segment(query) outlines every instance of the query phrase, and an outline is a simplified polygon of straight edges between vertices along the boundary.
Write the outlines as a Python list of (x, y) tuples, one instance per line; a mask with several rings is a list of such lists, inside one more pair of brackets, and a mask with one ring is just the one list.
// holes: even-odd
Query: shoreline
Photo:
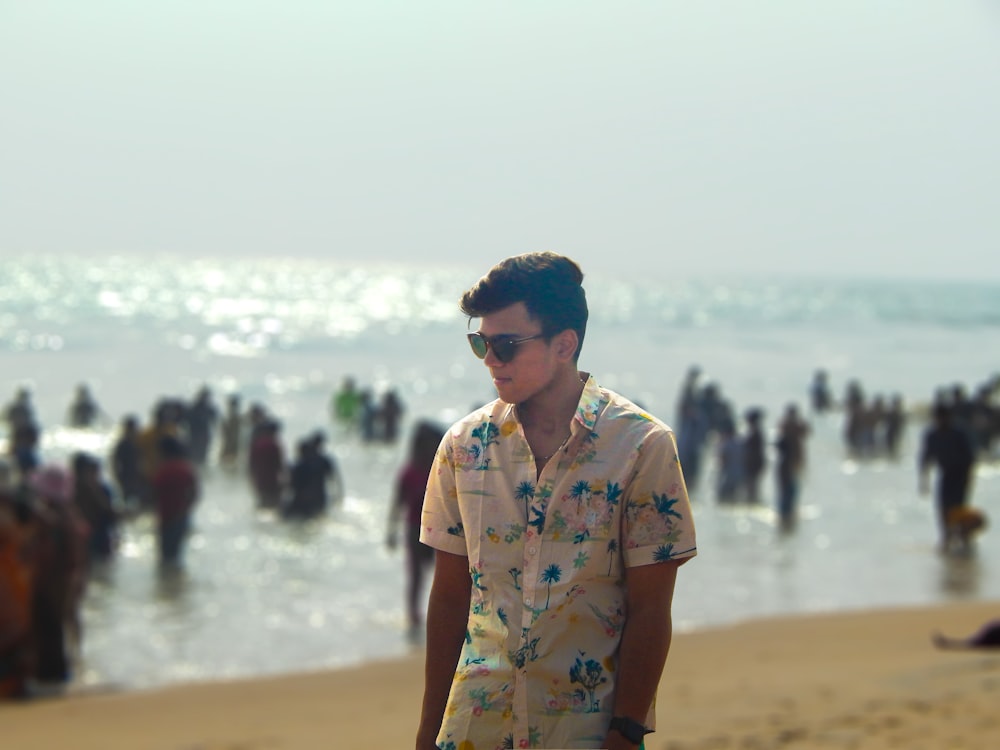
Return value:
[[(647, 750), (722, 750), (726, 748), (966, 748), (1000, 747), (1000, 650), (943, 651), (932, 646), (933, 632), (964, 638), (1000, 615), (1000, 601), (975, 602), (763, 618), (676, 634), (657, 699), (657, 732), (647, 737)], [(70, 745), (79, 750), (118, 748), (161, 750), (302, 750), (325, 746), (344, 750), (411, 747), (422, 695), (423, 651), (402, 657), (331, 670), (217, 682), (186, 683), (139, 690), (85, 690), (22, 704), (0, 704), (5, 745), (30, 750)]]

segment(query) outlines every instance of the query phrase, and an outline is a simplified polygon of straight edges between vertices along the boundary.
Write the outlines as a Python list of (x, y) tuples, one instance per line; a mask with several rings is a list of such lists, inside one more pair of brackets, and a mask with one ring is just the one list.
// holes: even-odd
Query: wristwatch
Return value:
[(648, 729), (640, 723), (628, 717), (622, 716), (614, 716), (610, 723), (609, 728), (616, 731), (631, 743), (639, 746), (643, 741), (644, 736), (652, 731)]

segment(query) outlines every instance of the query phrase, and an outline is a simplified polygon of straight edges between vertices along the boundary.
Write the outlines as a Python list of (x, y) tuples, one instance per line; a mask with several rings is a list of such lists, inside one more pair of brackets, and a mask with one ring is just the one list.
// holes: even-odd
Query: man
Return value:
[(160, 565), (165, 569), (175, 569), (181, 565), (187, 538), (190, 532), (192, 511), (199, 497), (200, 489), (197, 473), (192, 463), (187, 459), (185, 446), (176, 438), (168, 435), (160, 440), (161, 460), (151, 483), (151, 489), (157, 516), (158, 547)]
[(499, 398), (456, 423), (442, 441), (425, 496), (420, 540), (438, 550), (428, 610), (424, 701), (416, 745), (417, 750), (471, 748), (636, 748), (654, 724), (653, 701), (671, 640), (671, 606), (677, 568), (697, 552), (690, 508), (672, 431), (662, 423), (576, 369), (588, 315), (580, 268), (571, 259), (551, 253), (532, 253), (503, 260), (461, 298), (462, 312), (481, 321), (478, 331), (468, 334), (472, 348), (490, 370)]
[(927, 494), (929, 487), (929, 478), (932, 468), (937, 467), (937, 479), (935, 495), (939, 533), (939, 551), (944, 554), (949, 553), (954, 542), (962, 541), (957, 529), (952, 524), (950, 516), (953, 512), (966, 506), (975, 459), (972, 443), (966, 432), (954, 424), (952, 408), (939, 402), (933, 408), (933, 424), (924, 433), (918, 461), (918, 484), (921, 494)]

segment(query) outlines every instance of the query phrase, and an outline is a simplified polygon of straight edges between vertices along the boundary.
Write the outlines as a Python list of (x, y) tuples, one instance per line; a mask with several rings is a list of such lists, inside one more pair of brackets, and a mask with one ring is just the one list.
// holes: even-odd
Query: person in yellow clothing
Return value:
[(456, 422), (442, 440), (426, 487), (420, 540), (438, 551), (428, 606), (425, 687), (416, 750), (495, 750), (501, 748), (599, 748), (633, 750), (654, 727), (654, 700), (671, 640), (671, 605), (678, 567), (696, 554), (695, 530), (673, 430), (626, 398), (603, 387), (577, 367), (588, 316), (581, 269), (573, 260), (553, 253), (531, 253), (502, 260), (461, 298), (461, 310), (480, 326), (467, 335), (473, 352), (487, 367), (499, 398)]
[(151, 486), (162, 460), (160, 448), (164, 437), (179, 437), (182, 413), (178, 404), (170, 400), (162, 400), (154, 406), (151, 424), (140, 431), (136, 439), (139, 455), (139, 469), (141, 480), (140, 496), (142, 509), (148, 511), (154, 508)]

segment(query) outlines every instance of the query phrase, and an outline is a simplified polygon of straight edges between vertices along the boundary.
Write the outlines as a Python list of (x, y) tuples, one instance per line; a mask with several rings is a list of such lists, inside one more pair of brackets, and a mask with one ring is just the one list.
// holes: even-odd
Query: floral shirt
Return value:
[[(565, 446), (550, 459), (536, 480), (536, 465), (514, 407), (497, 399), (456, 423), (443, 439), (428, 483), (422, 516), (421, 542), (469, 559), (472, 590), (468, 627), (437, 743), (442, 750), (491, 750), (501, 748), (601, 748), (612, 714), (619, 643), (625, 620), (624, 568), (692, 557), (696, 552), (694, 525), (674, 437), (669, 427), (588, 377)], [(652, 727), (652, 708), (646, 725)]]

